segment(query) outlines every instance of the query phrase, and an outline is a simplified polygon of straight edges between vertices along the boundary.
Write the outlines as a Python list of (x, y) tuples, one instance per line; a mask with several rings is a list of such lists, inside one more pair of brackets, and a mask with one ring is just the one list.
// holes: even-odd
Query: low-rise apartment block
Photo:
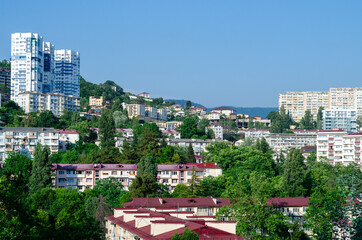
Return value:
[(215, 113), (217, 113), (221, 115), (225, 115), (228, 119), (229, 118), (231, 114), (235, 113), (237, 112), (233, 109), (229, 107), (219, 107), (214, 109), (210, 112)]
[(145, 107), (145, 116), (153, 119), (157, 119), (158, 117), (158, 109), (147, 105)]
[(32, 157), (34, 152), (35, 147), (38, 142), (44, 145), (48, 145), (52, 153), (57, 152), (59, 147), (59, 132), (58, 132), (51, 128), (34, 128), (12, 127), (2, 127), (0, 130), (0, 163), (4, 163), (4, 162), (8, 155), (12, 152), (17, 152), (22, 153), (28, 156), (28, 157)]
[(214, 140), (208, 139), (204, 139), (206, 140), (200, 139), (165, 139), (166, 143), (169, 145), (173, 146), (188, 147), (190, 143), (191, 144), (193, 148), (195, 155), (201, 155), (202, 152), (207, 152), (206, 147), (212, 143), (216, 141), (220, 141), (221, 140), (212, 139)]
[(209, 128), (210, 129), (214, 132), (214, 138), (219, 140), (223, 140), (223, 127), (219, 124), (217, 123), (213, 123), (213, 124), (207, 127), (206, 128), (206, 132)]
[[(227, 239), (240, 240), (244, 239), (236, 235), (236, 221), (219, 221), (212, 216), (195, 216), (195, 212), (191, 211), (154, 211), (144, 208), (115, 208), (113, 216), (106, 217), (106, 239), (128, 239), (157, 240), (170, 240), (175, 233), (181, 234), (188, 228), (197, 234), (199, 240), (214, 239)], [(186, 199), (191, 202), (198, 202), (198, 199)], [(157, 201), (162, 201), (162, 199), (157, 199)]]
[(265, 137), (266, 140), (271, 148), (277, 151), (287, 151), (291, 149), (300, 149), (303, 147), (308, 146), (312, 146), (316, 145), (317, 139), (317, 135), (315, 134), (279, 134), (271, 133), (270, 135)]
[(173, 130), (161, 130), (164, 137), (165, 136), (166, 138), (181, 139), (181, 135), (180, 132)]
[(317, 156), (320, 161), (322, 157), (326, 159), (333, 165), (340, 163), (346, 165), (353, 163), (360, 165), (361, 161), (361, 145), (362, 133), (349, 134), (345, 131), (341, 130), (324, 130), (318, 132), (317, 139)]
[(337, 128), (350, 132), (357, 132), (357, 115), (356, 110), (352, 109), (325, 109), (327, 110), (323, 110), (323, 130), (331, 130), (335, 128)]
[(167, 109), (161, 108), (162, 109), (157, 109), (157, 119), (163, 121), (167, 121), (168, 117), (167, 119)]
[(144, 117), (146, 113), (145, 110), (145, 105), (139, 104), (129, 104), (122, 102), (123, 109), (126, 109), (128, 113), (128, 117), (131, 119), (135, 117)]
[(99, 98), (91, 96), (89, 98), (89, 105), (91, 109), (96, 109), (109, 108), (110, 106), (110, 101), (103, 98), (103, 96), (99, 97)]
[(254, 140), (258, 139), (265, 138), (270, 135), (270, 133), (269, 129), (256, 129), (255, 128), (251, 129), (239, 130), (238, 133), (240, 134), (244, 134), (244, 138), (250, 138)]
[(74, 96), (55, 93), (50, 93), (28, 92), (23, 92), (18, 95), (18, 101), (19, 105), (26, 113), (33, 112), (42, 112), (47, 110), (52, 111), (55, 116), (60, 116), (64, 114), (64, 110), (76, 111), (80, 111), (80, 98)]
[(159, 122), (155, 124), (159, 127), (160, 130), (175, 130), (183, 123), (180, 121), (169, 121), (167, 122)]
[[(73, 188), (82, 191), (88, 188), (93, 188), (97, 180), (105, 179), (111, 177), (117, 178), (127, 190), (137, 175), (137, 164), (53, 164), (52, 170), (54, 174), (53, 179), (53, 184), (55, 188)], [(177, 184), (186, 184), (190, 183), (194, 171), (198, 180), (208, 176), (218, 176), (222, 174), (222, 169), (214, 163), (208, 163), (194, 164), (158, 164), (158, 172), (157, 176), (158, 182), (163, 184), (173, 191)]]
[(79, 134), (76, 130), (70, 129), (53, 129), (59, 133), (59, 150), (61, 150), (66, 151), (69, 144), (75, 144), (78, 140), (79, 142)]

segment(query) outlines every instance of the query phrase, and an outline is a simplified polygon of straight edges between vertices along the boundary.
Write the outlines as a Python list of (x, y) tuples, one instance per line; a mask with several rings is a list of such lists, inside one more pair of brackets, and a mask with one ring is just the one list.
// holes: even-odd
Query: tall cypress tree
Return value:
[(39, 143), (37, 143), (37, 144), (34, 151), (34, 157), (32, 167), (32, 173), (31, 171), (32, 176), (30, 178), (29, 185), (29, 189), (30, 193), (32, 193), (36, 192), (36, 191), (46, 187), (51, 187), (51, 161), (49, 157), (50, 153), (50, 150), (48, 146), (43, 146)]
[(113, 117), (111, 111), (103, 111), (102, 114), (100, 121), (100, 129), (99, 133), (101, 137), (100, 139), (101, 141), (101, 147), (103, 148), (110, 147), (114, 147), (115, 145), (115, 139), (114, 141), (115, 133), (115, 126)]
[(186, 158), (186, 162), (192, 163), (196, 162), (195, 154), (192, 146), (190, 142), (189, 145), (187, 149)]
[(283, 188), (285, 193), (287, 197), (300, 197), (304, 195), (306, 191), (304, 184), (306, 171), (306, 167), (304, 163), (304, 157), (299, 149), (292, 149), (287, 156), (284, 166), (283, 181)]

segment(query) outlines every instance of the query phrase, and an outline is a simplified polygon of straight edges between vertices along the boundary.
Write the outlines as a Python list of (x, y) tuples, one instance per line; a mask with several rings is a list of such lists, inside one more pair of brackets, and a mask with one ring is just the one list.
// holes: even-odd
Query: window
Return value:
[(168, 183), (168, 179), (163, 179), (163, 183)]
[(86, 181), (87, 182), (92, 182), (92, 179), (91, 178), (87, 178)]
[(122, 182), (127, 182), (127, 178), (120, 178), (119, 181)]
[(83, 171), (76, 171), (77, 174), (83, 174)]
[(172, 171), (172, 175), (177, 175), (177, 171)]
[(82, 182), (83, 179), (82, 178), (78, 178), (77, 180), (77, 184), (78, 183)]
[(172, 179), (172, 183), (177, 183), (177, 179)]
[(58, 171), (59, 174), (62, 175), (64, 174), (64, 171)]
[(206, 207), (199, 207), (197, 211), (201, 213), (208, 213), (208, 210), (210, 210)]
[(74, 174), (75, 171), (71, 170), (67, 170), (66, 173), (69, 174)]
[(117, 175), (117, 171), (112, 171), (112, 175)]
[(86, 171), (86, 173), (87, 175), (92, 174), (92, 171)]
[(59, 178), (58, 181), (60, 183), (64, 183), (65, 181), (65, 179), (63, 178)]
[(68, 181), (69, 182), (73, 183), (75, 181), (73, 180), (75, 179), (72, 178), (68, 179)]
[(192, 175), (192, 171), (188, 171), (187, 174), (188, 175)]

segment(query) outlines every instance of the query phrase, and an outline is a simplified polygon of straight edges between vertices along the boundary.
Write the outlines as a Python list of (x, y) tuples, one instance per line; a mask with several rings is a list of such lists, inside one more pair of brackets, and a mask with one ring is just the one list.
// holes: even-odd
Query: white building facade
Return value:
[(323, 110), (323, 130), (331, 130), (335, 128), (339, 128), (345, 131), (352, 132), (357, 132), (357, 114), (355, 109), (325, 109), (327, 110)]
[(55, 50), (55, 77), (54, 92), (66, 95), (71, 95), (76, 97), (80, 97), (80, 56), (79, 52), (74, 51), (70, 50)]

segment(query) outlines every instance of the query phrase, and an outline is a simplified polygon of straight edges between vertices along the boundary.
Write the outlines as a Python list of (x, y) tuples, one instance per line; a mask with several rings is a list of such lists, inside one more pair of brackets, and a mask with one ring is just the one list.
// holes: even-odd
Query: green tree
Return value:
[(262, 137), (260, 141), (258, 138), (255, 145), (256, 149), (257, 149), (262, 152), (265, 153), (271, 152), (272, 151), (269, 146), (269, 145), (264, 137)]
[(186, 101), (185, 106), (185, 110), (187, 110), (191, 109), (192, 105), (191, 101), (187, 100), (189, 101)]
[(237, 133), (237, 129), (238, 131), (236, 124), (234, 120), (230, 119), (221, 119), (219, 123), (223, 128), (223, 133), (224, 139), (226, 139), (230, 141), (236, 141)]
[(129, 120), (128, 115), (121, 111), (114, 111), (113, 113), (113, 117), (115, 124), (116, 127), (119, 128), (125, 128), (129, 122)]
[(192, 231), (187, 227), (186, 227), (182, 235), (181, 235), (177, 233), (176, 233), (172, 236), (171, 240), (199, 240), (199, 237), (197, 233)]
[(190, 142), (189, 145), (187, 149), (186, 157), (185, 161), (186, 159), (186, 162), (192, 163), (196, 162), (195, 154), (192, 146)]
[(304, 185), (306, 171), (306, 167), (304, 163), (304, 157), (299, 149), (292, 149), (287, 156), (284, 166), (283, 181), (283, 186), (286, 196), (291, 197), (299, 197), (303, 196), (306, 192)]
[(51, 111), (47, 110), (43, 112), (41, 112), (37, 117), (35, 114), (34, 120), (33, 127), (55, 127), (59, 124), (59, 120), (58, 119)]
[(175, 188), (171, 195), (171, 197), (176, 198), (183, 198), (194, 197), (193, 193), (191, 192), (190, 187), (187, 186), (183, 184), (178, 184)]
[(316, 127), (318, 130), (322, 130), (323, 128), (323, 112), (324, 108), (323, 107), (319, 107), (317, 115)]
[(300, 123), (300, 127), (303, 129), (314, 129), (314, 126), (313, 117), (310, 110), (306, 110), (304, 116), (301, 120)]
[(108, 204), (113, 207), (118, 207), (119, 205), (119, 200), (122, 195), (125, 194), (125, 190), (123, 190), (123, 186), (121, 182), (117, 179), (113, 177), (97, 181), (95, 186), (94, 187), (94, 192), (96, 195), (100, 195), (104, 197), (104, 201)]
[(197, 135), (197, 123), (196, 119), (190, 116), (189, 116), (184, 119), (182, 124), (179, 126), (178, 131), (180, 131), (181, 135), (181, 138), (186, 139), (192, 139), (190, 138), (194, 135)]
[(254, 121), (253, 117), (250, 116), (249, 119), (248, 123), (248, 127), (249, 129), (254, 128), (254, 123), (253, 119)]
[(138, 169), (137, 176), (144, 176), (146, 175), (156, 179), (157, 175), (157, 165), (152, 157), (148, 156), (149, 157), (142, 157), (139, 163), (138, 164)]
[(91, 129), (90, 123), (87, 121), (82, 121), (80, 122), (73, 124), (75, 125), (70, 126), (70, 129), (75, 129), (79, 134), (79, 140), (82, 142), (91, 143), (95, 143), (95, 142), (97, 138), (97, 133)]
[(33, 193), (43, 188), (50, 187), (51, 185), (51, 161), (49, 157), (50, 153), (50, 150), (48, 146), (43, 146), (39, 143), (37, 143), (37, 144), (34, 151), (34, 157), (32, 167), (31, 175), (30, 179), (29, 184), (30, 193)]
[(115, 145), (115, 139), (114, 141), (115, 134), (115, 130), (114, 121), (112, 115), (110, 111), (103, 111), (102, 114), (100, 121), (100, 127), (99, 131), (101, 143), (101, 148), (114, 147)]

